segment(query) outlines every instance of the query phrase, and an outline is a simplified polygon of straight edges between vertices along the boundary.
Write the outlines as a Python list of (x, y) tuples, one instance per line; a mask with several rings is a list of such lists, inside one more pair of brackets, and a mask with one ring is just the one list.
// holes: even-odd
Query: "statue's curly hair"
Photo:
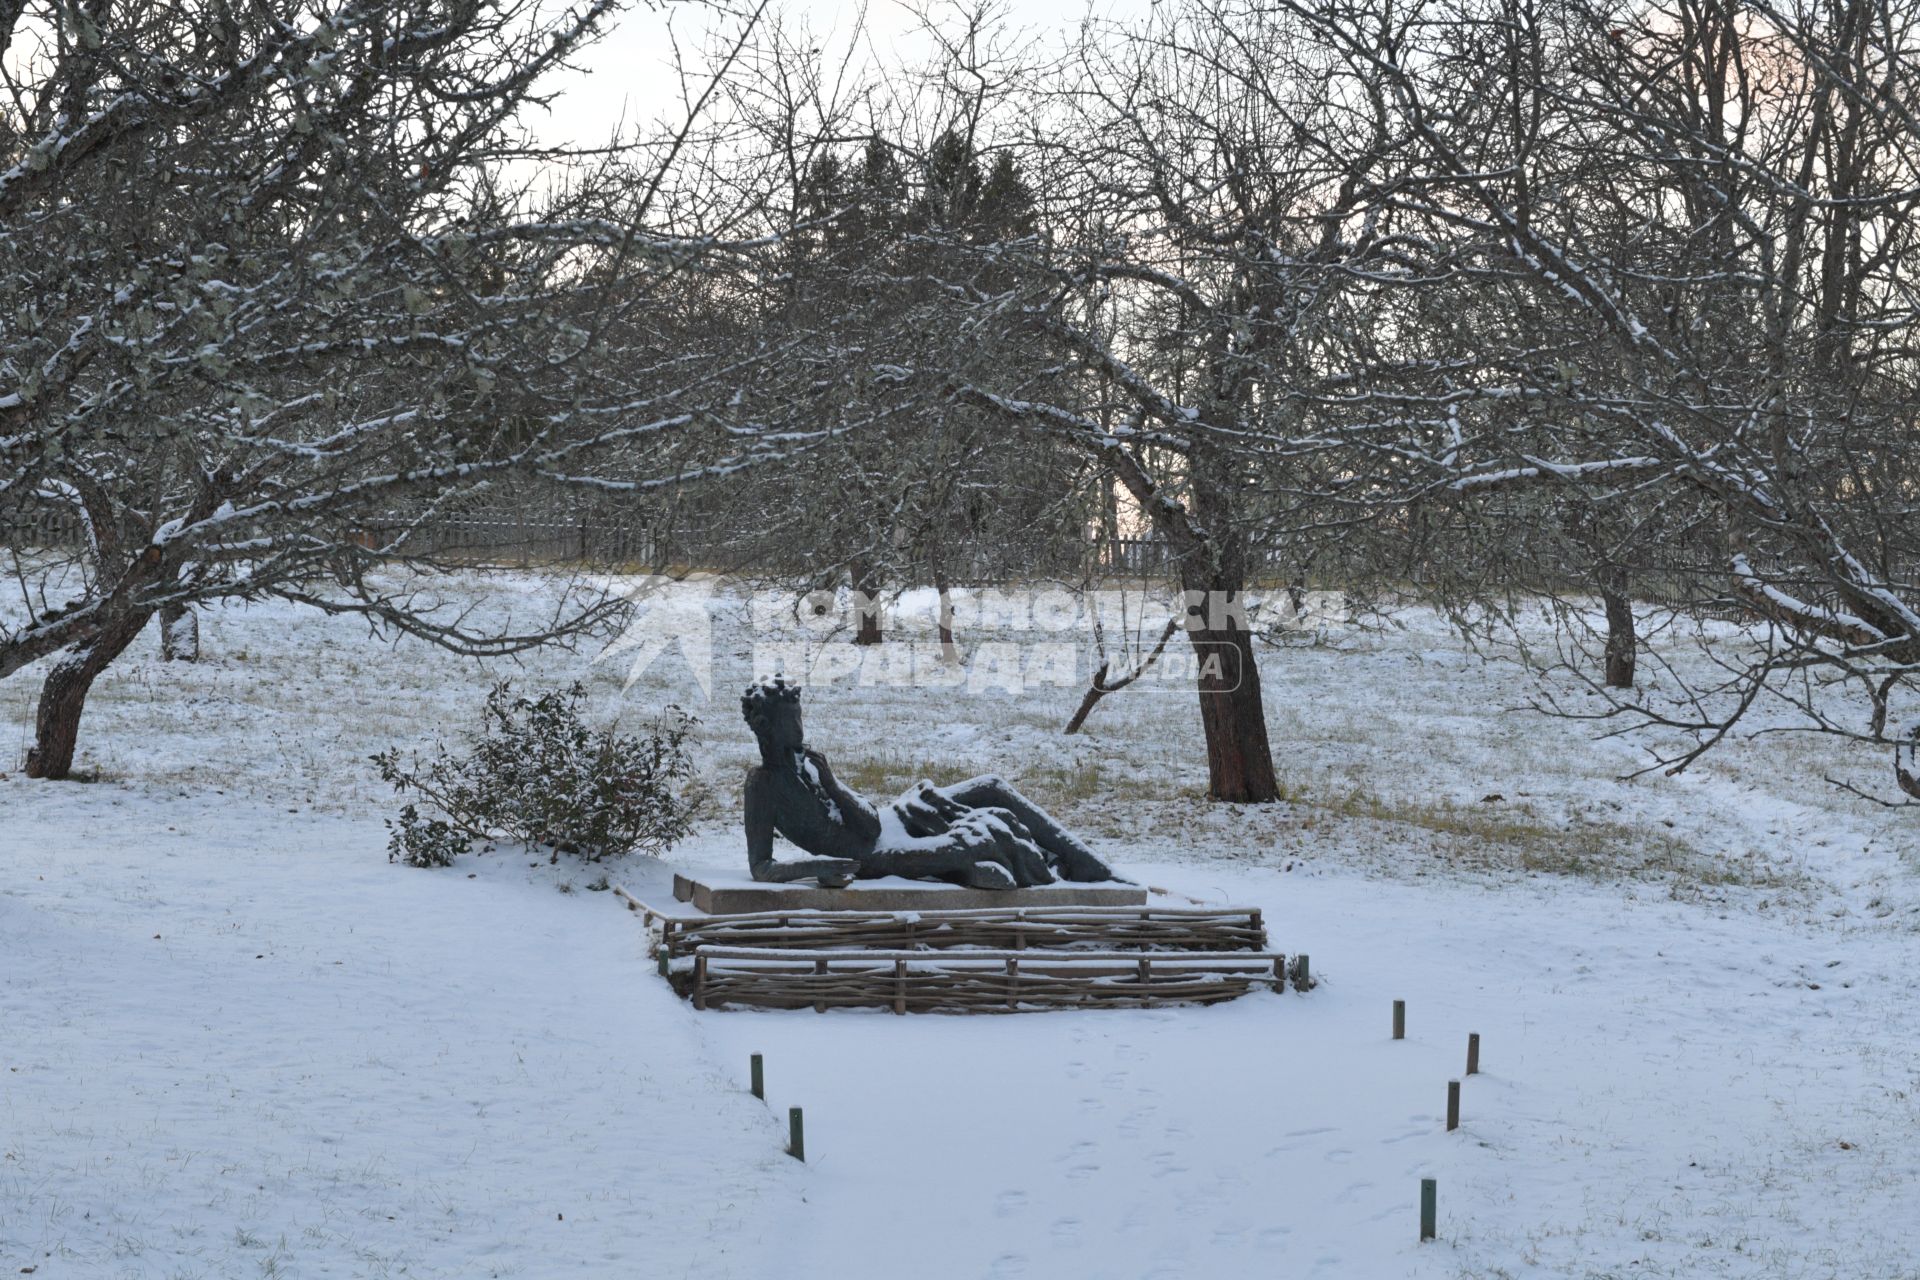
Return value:
[(740, 700), (743, 717), (750, 728), (759, 733), (766, 720), (769, 707), (776, 702), (799, 702), (801, 686), (787, 682), (784, 676), (777, 675), (768, 680), (761, 680), (746, 687)]

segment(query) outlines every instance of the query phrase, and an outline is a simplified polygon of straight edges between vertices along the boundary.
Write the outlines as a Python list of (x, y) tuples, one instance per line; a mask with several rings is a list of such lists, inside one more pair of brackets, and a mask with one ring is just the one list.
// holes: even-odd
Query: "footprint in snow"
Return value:
[(1169, 1150), (1152, 1153), (1151, 1159), (1154, 1163), (1153, 1177), (1160, 1178), (1186, 1173), (1188, 1166), (1179, 1162), (1175, 1152)]
[(1316, 1136), (1335, 1132), (1334, 1127), (1328, 1126), (1295, 1130), (1285, 1133), (1284, 1137), (1288, 1139), (1298, 1139)]

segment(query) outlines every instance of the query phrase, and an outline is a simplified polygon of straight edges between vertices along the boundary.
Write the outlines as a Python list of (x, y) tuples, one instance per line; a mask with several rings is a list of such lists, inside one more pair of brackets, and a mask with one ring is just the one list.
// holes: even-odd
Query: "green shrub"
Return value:
[(422, 867), (445, 866), (474, 847), (513, 839), (530, 849), (548, 849), (554, 861), (564, 852), (593, 863), (637, 850), (657, 856), (686, 834), (698, 807), (685, 742), (693, 721), (671, 707), (642, 735), (620, 735), (613, 728), (595, 730), (582, 721), (579, 710), (587, 695), (581, 685), (531, 698), (515, 695), (505, 681), (488, 692), (480, 732), (471, 737), (467, 754), (454, 754), (439, 744), (428, 759), (416, 755), (403, 763), (396, 748), (372, 757), (383, 781), (429, 805), (439, 816), (424, 816), (411, 801), (388, 823), (390, 860)]

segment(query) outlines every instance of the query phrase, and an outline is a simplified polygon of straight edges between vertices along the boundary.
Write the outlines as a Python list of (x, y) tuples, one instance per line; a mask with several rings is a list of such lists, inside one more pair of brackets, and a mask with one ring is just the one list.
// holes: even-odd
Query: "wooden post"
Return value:
[(657, 966), (659, 975), (664, 978), (670, 977), (670, 958), (664, 938), (657, 949)]
[(759, 1053), (753, 1053), (750, 1057), (750, 1091), (754, 1097), (764, 1101), (765, 1097), (764, 1082), (763, 1055)]
[(1436, 1238), (1437, 1212), (1437, 1180), (1430, 1178), (1421, 1179), (1420, 1238), (1422, 1242)]
[(797, 1160), (805, 1162), (805, 1152), (802, 1108), (796, 1106), (789, 1109), (790, 1140), (787, 1153)]
[(1480, 1034), (1476, 1033), (1470, 1033), (1468, 1038), (1466, 1070), (1465, 1074), (1470, 1076), (1479, 1073)]
[[(815, 961), (815, 975), (825, 976), (828, 972), (828, 961), (823, 958)], [(814, 1007), (816, 1012), (824, 1013), (827, 1007), (824, 1000), (817, 1000)]]
[(907, 1011), (906, 960), (897, 958), (894, 963), (894, 1012), (899, 1015), (904, 1015)]
[(705, 996), (705, 987), (707, 975), (707, 956), (698, 953), (695, 958), (695, 975), (693, 1001), (694, 1009), (701, 1010), (706, 1009)]
[(1138, 981), (1141, 987), (1141, 1001), (1142, 1007), (1146, 1007), (1151, 1003), (1150, 996), (1151, 987), (1150, 976), (1150, 961), (1144, 954), (1138, 962)]
[(1006, 962), (1007, 984), (1007, 1005), (1010, 1010), (1017, 1008), (1018, 1000), (1017, 996), (1019, 981), (1018, 959), (1014, 957), (1009, 957)]
[(1286, 957), (1282, 955), (1276, 955), (1273, 962), (1273, 971), (1274, 991), (1279, 992), (1284, 992), (1286, 988)]
[(1298, 991), (1305, 991), (1311, 988), (1312, 982), (1310, 971), (1310, 960), (1308, 955), (1303, 953), (1294, 957), (1292, 980), (1294, 988)]
[(1392, 1003), (1392, 1039), (1397, 1041), (1405, 1039), (1405, 1001), (1396, 999)]
[(1459, 1125), (1460, 1101), (1460, 1080), (1451, 1080), (1448, 1085), (1446, 1130), (1450, 1132), (1458, 1129)]

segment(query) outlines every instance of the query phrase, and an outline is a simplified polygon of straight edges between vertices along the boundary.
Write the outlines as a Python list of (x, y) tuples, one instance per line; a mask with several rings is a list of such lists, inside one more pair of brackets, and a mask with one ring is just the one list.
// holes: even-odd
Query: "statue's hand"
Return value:
[(827, 756), (822, 752), (810, 747), (806, 747), (802, 749), (802, 756), (812, 764), (819, 775), (824, 779), (832, 775)]
[(814, 864), (817, 869), (816, 880), (824, 888), (844, 888), (856, 877), (860, 863), (849, 859), (818, 859)]
[(938, 816), (948, 823), (953, 823), (963, 820), (970, 811), (967, 807), (951, 799), (931, 784), (924, 781), (921, 785), (920, 798), (933, 809)]

